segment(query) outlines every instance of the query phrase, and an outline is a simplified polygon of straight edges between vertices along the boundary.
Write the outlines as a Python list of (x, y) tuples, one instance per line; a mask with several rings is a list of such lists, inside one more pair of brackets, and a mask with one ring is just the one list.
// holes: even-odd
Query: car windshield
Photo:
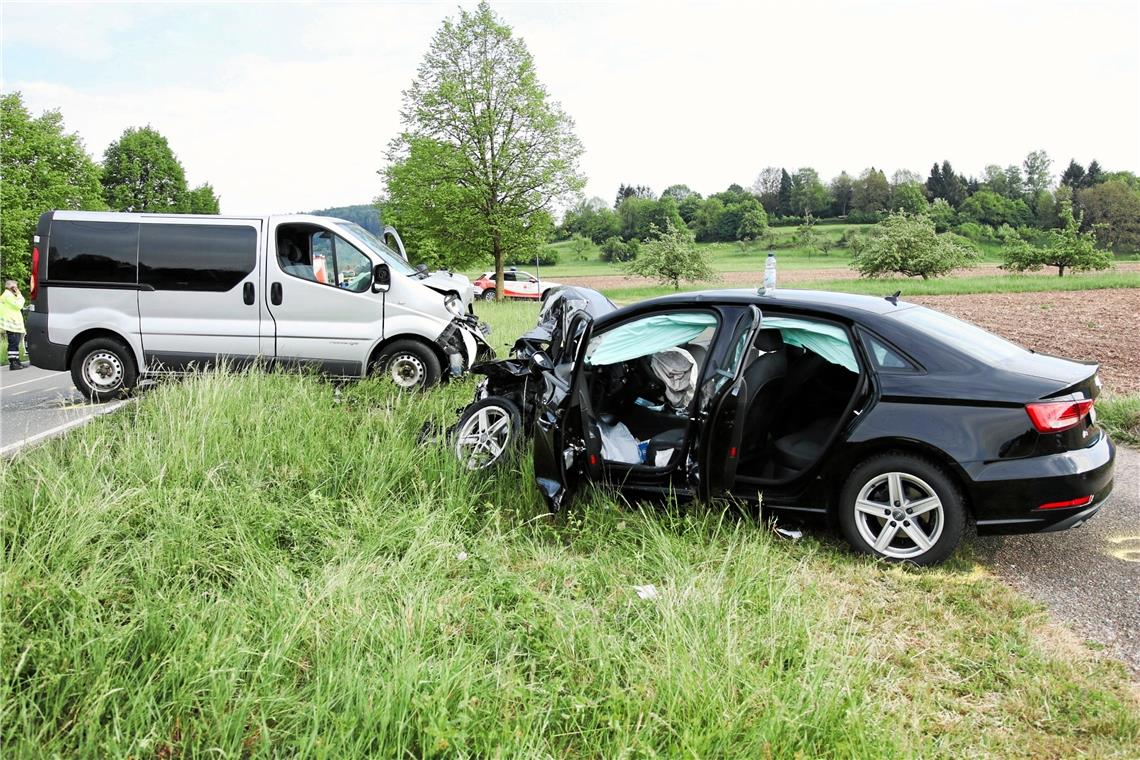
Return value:
[(897, 318), (912, 324), (961, 352), (977, 359), (990, 363), (1026, 354), (1027, 350), (976, 326), (943, 313), (922, 307), (916, 307), (897, 312)]
[(374, 253), (386, 262), (393, 271), (404, 275), (415, 275), (417, 271), (372, 233), (355, 223), (341, 221), (339, 225), (352, 233)]

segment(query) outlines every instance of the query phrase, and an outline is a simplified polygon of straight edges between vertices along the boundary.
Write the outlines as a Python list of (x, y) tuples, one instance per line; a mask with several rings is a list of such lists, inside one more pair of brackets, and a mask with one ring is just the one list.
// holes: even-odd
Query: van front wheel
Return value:
[(75, 353), (71, 362), (71, 374), (76, 388), (92, 402), (100, 403), (125, 397), (132, 391), (137, 382), (137, 372), (133, 358), (128, 348), (118, 341), (110, 338), (95, 338), (83, 344)]
[(436, 385), (439, 381), (441, 372), (439, 359), (430, 348), (415, 340), (398, 340), (384, 348), (380, 353), (374, 365), (374, 371), (379, 375), (387, 376), (399, 387), (404, 390), (426, 389)]

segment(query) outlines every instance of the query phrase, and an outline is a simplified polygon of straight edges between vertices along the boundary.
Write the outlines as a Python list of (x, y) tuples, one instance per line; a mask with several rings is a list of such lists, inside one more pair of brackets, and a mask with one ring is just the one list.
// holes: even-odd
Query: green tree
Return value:
[(99, 178), (99, 168), (86, 152), (79, 136), (74, 133), (66, 133), (62, 117), (58, 111), (48, 111), (33, 119), (17, 91), (0, 97), (0, 260), (2, 267), (0, 278), (16, 280), (23, 285), (28, 282), (32, 240), (38, 218), (44, 212), (63, 209), (96, 210), (105, 208)]
[(679, 204), (687, 198), (693, 195), (700, 195), (695, 193), (685, 184), (676, 184), (668, 187), (662, 193), (662, 198), (667, 197), (671, 197)]
[(981, 190), (964, 200), (957, 212), (960, 222), (971, 222), (996, 227), (1007, 224), (1013, 227), (1019, 227), (1029, 224), (1032, 214), (1023, 200), (1010, 200), (990, 190)]
[(1060, 204), (1059, 218), (1064, 226), (1060, 229), (1049, 230), (1045, 246), (1035, 245), (1017, 236), (1007, 235), (1002, 251), (1004, 262), (1003, 267), (1017, 271), (1034, 271), (1046, 266), (1056, 267), (1062, 278), (1066, 269), (1077, 271), (1106, 269), (1112, 265), (1112, 255), (1108, 252), (1097, 248), (1094, 232), (1081, 232), (1080, 227), (1081, 220), (1073, 216), (1072, 203), (1066, 200)]
[(957, 208), (966, 197), (966, 184), (963, 178), (955, 173), (949, 161), (944, 161), (940, 167), (937, 163), (932, 166), (930, 175), (926, 181), (926, 193), (932, 200), (940, 198), (945, 199), (952, 207)]
[(768, 216), (777, 215), (779, 210), (779, 194), (781, 182), (782, 171), (779, 167), (769, 166), (761, 171), (754, 182), (751, 189), (753, 195), (757, 197), (763, 205)]
[(763, 235), (768, 226), (768, 219), (763, 207), (757, 200), (750, 204), (745, 204), (736, 232), (736, 240), (748, 240), (755, 239)]
[(652, 235), (654, 226), (660, 230), (668, 224), (684, 229), (685, 225), (678, 212), (676, 202), (670, 197), (664, 197), (659, 200), (636, 196), (631, 196), (624, 199), (619, 206), (617, 211), (621, 224), (621, 236), (627, 240), (644, 240)]
[(822, 253), (821, 238), (816, 229), (814, 220), (809, 213), (805, 217), (804, 223), (797, 228), (796, 237), (796, 242), (799, 247), (805, 250), (809, 258), (814, 254)]
[(863, 172), (854, 184), (852, 205), (855, 210), (865, 213), (874, 213), (888, 210), (890, 203), (890, 187), (884, 172), (871, 167)]
[(812, 167), (799, 168), (792, 178), (791, 195), (791, 204), (795, 214), (805, 216), (809, 214), (819, 215), (826, 211), (830, 201), (827, 189), (820, 180), (818, 174)]
[(786, 170), (781, 169), (777, 195), (777, 213), (781, 216), (787, 216), (792, 214), (792, 201), (791, 196), (792, 184), (791, 177)]
[(571, 120), (540, 84), (532, 57), (524, 42), (484, 2), (473, 11), (460, 10), (458, 19), (445, 19), (404, 96), (401, 112), (403, 131), (389, 146), (386, 175), (389, 199), (404, 229), (417, 229), (419, 237), (432, 239), (447, 255), (450, 266), (492, 258), (500, 289), (505, 255), (535, 251), (544, 241), (552, 204), (579, 191), (585, 183), (577, 168), (582, 149)]
[(957, 224), (957, 215), (955, 211), (944, 198), (937, 198), (931, 203), (926, 215), (930, 218), (935, 227), (937, 233), (945, 233)]
[(863, 277), (877, 277), (895, 273), (907, 276), (919, 276), (924, 279), (945, 274), (954, 269), (968, 266), (978, 259), (978, 253), (948, 234), (936, 234), (934, 223), (927, 216), (893, 213), (877, 225), (866, 238), (857, 238), (852, 245), (853, 254), (851, 264)]
[(211, 184), (205, 183), (188, 192), (188, 212), (194, 214), (220, 214), (220, 199), (216, 194)]
[(1045, 150), (1037, 150), (1029, 153), (1023, 163), (1025, 191), (1031, 198), (1035, 197), (1040, 193), (1048, 190), (1051, 183), (1051, 168), (1052, 162)]
[(623, 241), (619, 236), (614, 236), (601, 243), (599, 259), (607, 263), (632, 261), (636, 258), (639, 250), (639, 244), (638, 240)]
[(708, 263), (705, 253), (694, 243), (692, 233), (670, 224), (663, 229), (654, 229), (652, 237), (642, 245), (638, 257), (627, 265), (627, 271), (632, 274), (672, 285), (678, 291), (682, 281), (707, 281), (716, 279), (717, 275)]
[(119, 139), (111, 143), (104, 152), (102, 182), (104, 200), (112, 210), (130, 212), (185, 213), (190, 210), (187, 184), (183, 167), (170, 147), (166, 138), (150, 126), (126, 129)]
[(842, 171), (839, 175), (833, 179), (829, 187), (832, 203), (832, 213), (837, 216), (846, 216), (851, 206), (854, 189), (854, 181), (846, 171)]
[(1133, 190), (1121, 179), (1112, 179), (1077, 191), (1077, 200), (1083, 212), (1084, 225), (1092, 228), (1101, 247), (1120, 253), (1140, 251), (1140, 186)]
[(916, 181), (908, 181), (893, 187), (891, 195), (891, 206), (893, 210), (914, 214), (926, 212), (929, 206), (923, 189), (920, 183)]

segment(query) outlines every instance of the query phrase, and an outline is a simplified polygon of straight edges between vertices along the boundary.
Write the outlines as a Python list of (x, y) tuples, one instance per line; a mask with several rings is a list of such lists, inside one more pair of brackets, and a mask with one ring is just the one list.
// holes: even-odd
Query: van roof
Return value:
[(347, 220), (334, 217), (319, 216), (307, 214), (239, 215), (213, 215), (166, 213), (148, 213), (58, 210), (49, 212), (53, 220), (68, 221), (107, 222), (181, 221), (192, 220), (209, 221), (214, 220), (237, 221), (265, 221), (271, 219), (286, 222), (335, 223), (352, 223)]

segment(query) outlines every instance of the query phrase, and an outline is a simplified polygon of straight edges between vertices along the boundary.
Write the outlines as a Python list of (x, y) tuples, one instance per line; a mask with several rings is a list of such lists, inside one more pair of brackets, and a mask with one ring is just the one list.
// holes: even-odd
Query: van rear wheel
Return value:
[(73, 356), (71, 363), (71, 374), (76, 388), (92, 402), (100, 403), (126, 397), (136, 386), (138, 373), (128, 347), (113, 338), (94, 338), (80, 346)]
[(441, 372), (439, 359), (431, 349), (418, 341), (410, 340), (398, 340), (384, 348), (380, 353), (374, 365), (374, 373), (388, 377), (398, 387), (404, 390), (413, 390), (430, 388), (439, 382)]

